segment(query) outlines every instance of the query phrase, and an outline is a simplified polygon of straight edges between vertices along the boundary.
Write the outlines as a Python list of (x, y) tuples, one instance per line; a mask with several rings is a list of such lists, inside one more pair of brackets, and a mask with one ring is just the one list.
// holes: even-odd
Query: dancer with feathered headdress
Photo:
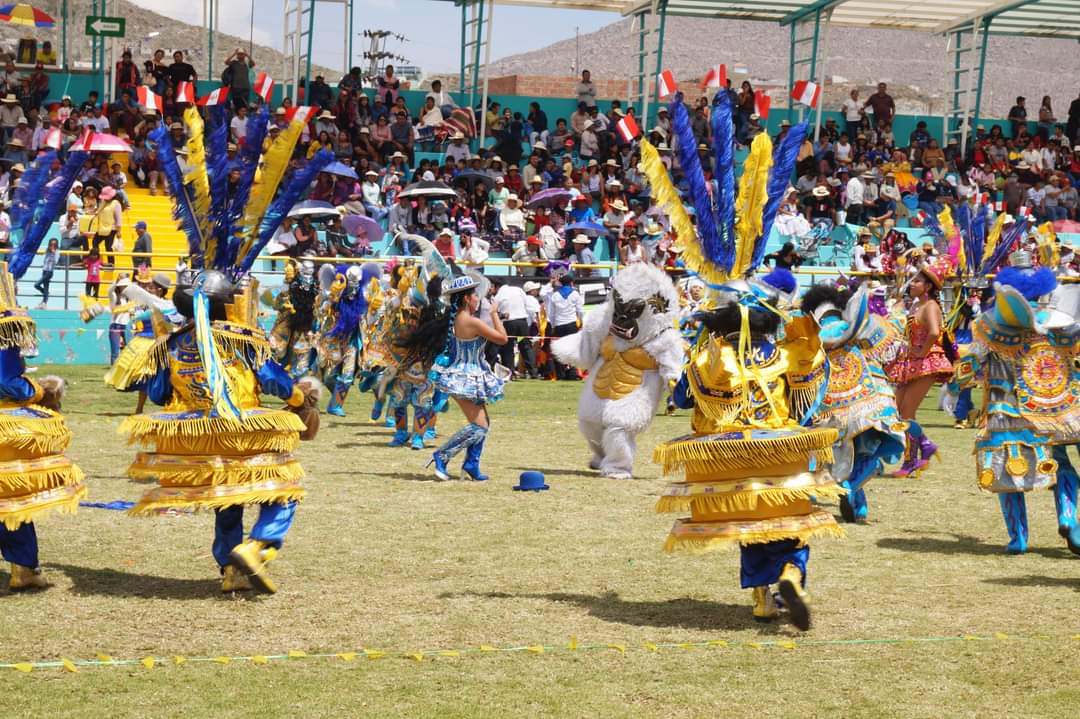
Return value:
[(35, 519), (51, 511), (74, 512), (87, 493), (81, 470), (63, 455), (72, 435), (59, 411), (65, 385), (59, 377), (47, 376), (36, 381), (27, 376), (24, 355), (36, 351), (35, 322), (17, 302), (15, 281), (25, 273), (50, 226), (60, 213), (78, 171), (89, 156), (86, 152), (72, 152), (56, 174), (50, 173), (57, 154), (49, 152), (38, 157), (27, 170), (15, 192), (11, 215), (11, 235), (15, 249), (7, 262), (0, 263), (0, 451), (3, 455), (0, 465), (0, 552), (11, 567), (9, 590), (16, 591), (45, 588), (49, 585), (41, 573)]
[[(152, 449), (140, 452), (127, 472), (133, 479), (157, 481), (130, 511), (141, 516), (175, 508), (213, 509), (216, 515), (213, 555), (223, 574), (222, 591), (256, 588), (269, 594), (277, 590), (265, 566), (276, 556), (293, 521), (298, 501), (303, 497), (303, 470), (292, 453), (300, 440), (313, 437), (318, 425), (318, 383), (307, 379), (297, 384), (271, 357), (271, 347), (258, 323), (258, 283), (248, 274), (263, 247), (269, 242), (288, 209), (305, 195), (316, 174), (333, 159), (331, 152), (320, 152), (286, 178), (287, 167), (303, 125), (296, 120), (261, 153), (262, 139), (249, 136), (241, 157), (240, 189), (230, 195), (220, 190), (223, 169), (216, 127), (204, 140), (202, 119), (194, 107), (183, 114), (187, 132), (188, 170), (181, 172), (170, 135), (161, 128), (151, 133), (174, 203), (174, 214), (188, 238), (192, 270), (178, 279), (172, 302), (187, 322), (174, 331), (161, 320), (143, 373), (150, 400), (164, 408), (158, 413), (128, 417), (120, 427), (121, 434)], [(260, 513), (245, 542), (242, 516), (246, 505), (257, 505)], [(269, 393), (286, 401), (289, 412), (260, 405), (259, 393)], [(266, 116), (256, 118), (252, 126), (266, 128)]]
[(654, 457), (666, 473), (683, 472), (685, 478), (669, 486), (656, 507), (661, 512), (690, 511), (690, 517), (676, 521), (664, 549), (702, 552), (733, 545), (741, 547), (741, 586), (752, 589), (754, 619), (769, 622), (779, 614), (769, 586), (777, 583), (795, 625), (806, 630), (811, 622), (804, 589), (811, 538), (843, 534), (832, 515), (813, 507), (812, 498), (836, 497), (845, 492), (826, 471), (837, 430), (805, 428), (819, 403), (826, 379), (823, 355), (810, 319), (789, 317), (779, 305), (783, 293), (793, 289), (794, 279), (769, 285), (751, 277), (761, 263), (776, 214), (793, 172), (797, 153), (807, 130), (805, 123), (791, 129), (775, 150), (766, 133), (754, 138), (735, 197), (731, 109), (726, 92), (718, 93), (711, 119), (715, 143), (717, 184), (715, 204), (709, 196), (681, 94), (670, 104), (674, 130), (678, 134), (681, 167), (688, 179), (697, 220), (696, 233), (654, 146), (642, 140), (642, 165), (656, 199), (670, 218), (686, 265), (711, 287), (710, 309), (698, 312), (699, 334), (690, 352), (688, 365), (675, 390), (678, 404), (693, 408), (692, 434), (658, 445)]

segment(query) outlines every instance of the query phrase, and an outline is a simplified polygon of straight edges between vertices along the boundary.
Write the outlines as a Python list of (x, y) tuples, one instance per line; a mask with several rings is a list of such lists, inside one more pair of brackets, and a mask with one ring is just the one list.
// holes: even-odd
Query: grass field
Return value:
[[(44, 594), (0, 596), (0, 638), (4, 661), (191, 656), (184, 664), (85, 666), (76, 675), (56, 669), (0, 670), (9, 716), (575, 716), (816, 716), (995, 717), (1069, 716), (1080, 700), (1073, 667), (1080, 652), (1077, 616), (1080, 565), (1057, 537), (1051, 492), (1029, 497), (1032, 550), (1022, 558), (1003, 555), (1005, 535), (995, 498), (977, 491), (970, 449), (974, 432), (953, 430), (942, 414), (925, 409), (921, 418), (945, 456), (919, 480), (876, 479), (868, 486), (872, 522), (850, 528), (847, 539), (814, 544), (809, 577), (815, 627), (803, 636), (787, 624), (759, 625), (750, 620), (749, 593), (738, 588), (737, 552), (671, 557), (659, 551), (673, 517), (651, 510), (663, 482), (650, 458), (653, 445), (688, 430), (687, 414), (658, 418), (640, 442), (635, 481), (602, 480), (590, 472), (574, 415), (580, 384), (521, 381), (493, 411), (494, 427), (484, 459), (493, 481), (433, 483), (423, 453), (385, 447), (391, 431), (366, 421), (371, 395), (352, 394), (345, 419), (326, 418), (319, 438), (301, 447), (310, 490), (280, 558), (270, 566), (281, 590), (274, 597), (222, 596), (210, 550), (212, 518), (205, 514), (133, 519), (120, 512), (92, 509), (39, 522), (43, 565), (54, 586)], [(133, 453), (114, 432), (136, 398), (104, 391), (98, 368), (60, 368), (72, 384), (64, 407), (75, 436), (69, 454), (87, 473), (92, 501), (134, 500), (143, 488), (124, 477)], [(552, 490), (536, 494), (510, 491), (526, 468), (544, 470)], [(197, 657), (280, 656), (293, 649), (309, 655), (259, 664), (238, 658), (221, 665)], [(364, 650), (386, 652), (380, 659), (316, 657)], [(462, 420), (455, 411), (441, 417), (441, 433), (454, 432)], [(531, 651), (478, 651), (482, 645)]]

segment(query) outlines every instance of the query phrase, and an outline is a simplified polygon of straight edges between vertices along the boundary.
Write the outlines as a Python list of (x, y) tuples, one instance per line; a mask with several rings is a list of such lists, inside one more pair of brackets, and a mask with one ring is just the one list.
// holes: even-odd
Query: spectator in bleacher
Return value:
[(121, 204), (123, 210), (130, 210), (130, 204), (125, 190), (123, 189), (127, 183), (127, 175), (122, 171), (120, 163), (113, 163), (111, 167), (111, 172), (109, 176), (109, 181), (112, 187), (116, 190), (117, 198)]
[(82, 127), (88, 127), (92, 129), (96, 132), (105, 133), (109, 132), (110, 128), (109, 120), (103, 116), (103, 108), (99, 105), (95, 105), (92, 109), (82, 117), (81, 122)]
[(591, 74), (589, 70), (583, 70), (581, 74), (581, 80), (576, 84), (575, 90), (578, 104), (584, 104), (588, 107), (596, 107), (597, 90), (591, 79)]
[(93, 240), (92, 249), (98, 249), (103, 245), (107, 253), (105, 263), (108, 268), (114, 266), (114, 258), (112, 254), (114, 241), (122, 229), (123, 217), (121, 204), (117, 197), (116, 190), (110, 185), (105, 185), (99, 193), (100, 204), (95, 215), (95, 235)]
[(135, 100), (134, 91), (130, 89), (121, 90), (120, 100), (110, 104), (110, 126), (114, 133), (122, 129), (130, 138), (133, 134), (135, 125), (139, 118), (139, 106)]
[(336, 122), (336, 116), (331, 113), (326, 109), (316, 117), (314, 128), (314, 134), (317, 136), (324, 132), (332, 138), (336, 137), (338, 133), (338, 128)]
[[(140, 220), (135, 225), (136, 238), (132, 250), (135, 253), (144, 253), (149, 254), (153, 252), (152, 246), (152, 236), (148, 231), (148, 227), (146, 221)], [(135, 257), (133, 261), (135, 266), (140, 266), (144, 265), (148, 267), (152, 266), (152, 257)]]
[[(351, 110), (352, 114), (346, 114), (347, 121), (350, 123), (350, 127), (360, 129), (370, 126), (373, 121), (371, 105), (368, 96), (365, 94), (354, 95), (350, 92), (350, 100), (355, 107)], [(340, 107), (337, 115), (341, 116)]]
[(568, 126), (565, 118), (558, 118), (556, 121), (556, 127), (549, 135), (547, 145), (556, 153), (562, 152), (565, 145), (566, 140), (573, 139), (573, 135), (572, 131)]
[(28, 108), (39, 108), (49, 94), (50, 86), (48, 74), (44, 70), (42, 62), (37, 62), (34, 69), (28, 79), (27, 83), (28, 99)]
[[(183, 52), (179, 50), (172, 53), (173, 63), (167, 67), (167, 80), (171, 95), (175, 98), (175, 91), (180, 82), (188, 82), (195, 83), (198, 78), (197, 74), (193, 65), (185, 61)], [(232, 92), (230, 87), (230, 99)], [(228, 58), (225, 63), (228, 65)], [(230, 84), (223, 82), (227, 86)], [(246, 69), (244, 73), (246, 78)]]
[(13, 137), (7, 143), (5, 151), (2, 160), (5, 165), (14, 169), (15, 166), (24, 167), (28, 162), (27, 153), (25, 145), (20, 139)]
[(440, 111), (444, 118), (449, 118), (457, 105), (450, 94), (443, 89), (442, 80), (436, 79), (431, 82), (431, 88), (425, 97), (432, 99), (435, 105)]
[(254, 60), (250, 58), (243, 48), (237, 48), (225, 60), (221, 80), (222, 84), (229, 88), (229, 98), (234, 110), (249, 104), (251, 88), (249, 70), (255, 66)]
[(540, 107), (539, 103), (534, 101), (529, 104), (529, 111), (527, 117), (528, 122), (531, 128), (529, 140), (531, 145), (535, 145), (538, 141), (547, 142), (549, 134), (548, 127), (548, 119), (546, 114)]
[(121, 60), (116, 64), (115, 73), (115, 78), (117, 94), (118, 99), (125, 90), (132, 94), (134, 94), (141, 83), (141, 76), (137, 65), (132, 62), (132, 54), (130, 49), (125, 49), (122, 53)]
[(309, 105), (320, 108), (324, 110), (329, 110), (333, 103), (333, 91), (325, 81), (324, 75), (316, 75), (313, 82), (308, 86), (306, 100)]
[(1010, 110), (1007, 117), (1011, 126), (1011, 137), (1015, 138), (1019, 137), (1021, 129), (1026, 129), (1027, 115), (1026, 104), (1026, 98), (1022, 96), (1017, 96), (1015, 105)]
[(17, 95), (22, 89), (22, 76), (16, 68), (15, 64), (10, 59), (6, 62), (4, 72), (0, 79), (0, 92), (6, 94)]
[[(65, 215), (61, 219), (59, 224), (61, 244), (61, 249), (67, 251), (86, 251), (88, 246), (86, 237), (81, 230), (80, 223), (79, 211), (76, 207), (69, 205)], [(78, 259), (72, 260), (70, 256), (64, 256), (63, 263), (67, 266)]]
[(861, 124), (865, 114), (864, 108), (864, 104), (859, 101), (859, 92), (858, 88), (853, 88), (849, 94), (849, 98), (843, 103), (842, 110), (843, 111), (846, 125), (845, 130), (850, 137), (857, 136)]
[(3, 140), (10, 138), (17, 124), (18, 119), (23, 116), (23, 111), (15, 94), (9, 92), (0, 101), (0, 127), (3, 131)]
[(863, 108), (869, 107), (873, 115), (873, 122), (876, 126), (891, 125), (895, 116), (896, 109), (894, 100), (887, 92), (887, 84), (881, 81), (877, 86), (877, 92), (871, 95), (863, 105)]
[(1043, 97), (1038, 114), (1037, 133), (1044, 143), (1048, 141), (1057, 121), (1054, 115), (1050, 96)]
[(394, 76), (394, 67), (391, 65), (387, 65), (383, 76), (376, 79), (377, 90), (377, 94), (384, 102), (387, 108), (391, 107), (398, 98), (401, 87), (401, 81)]
[(576, 141), (581, 135), (584, 131), (587, 123), (590, 122), (590, 115), (587, 104), (583, 102), (579, 102), (575, 111), (571, 114), (570, 121), (570, 128)]
[(413, 129), (406, 112), (398, 111), (395, 116), (395, 121), (389, 128), (391, 137), (390, 148), (395, 154), (400, 153), (405, 156), (410, 166), (414, 161), (414, 146)]
[(232, 140), (239, 147), (243, 146), (246, 138), (248, 121), (246, 106), (241, 106), (236, 109), (235, 115), (230, 122), (230, 133)]
[[(34, 134), (34, 130), (30, 128), (27, 118), (21, 115), (17, 120), (15, 129), (12, 134), (12, 138), (20, 140), (28, 151), (32, 151), (35, 149), (33, 145)], [(33, 156), (33, 153), (28, 156)]]
[(36, 57), (37, 61), (43, 64), (52, 66), (57, 64), (57, 55), (55, 50), (52, 45), (51, 41), (45, 39), (38, 51)]

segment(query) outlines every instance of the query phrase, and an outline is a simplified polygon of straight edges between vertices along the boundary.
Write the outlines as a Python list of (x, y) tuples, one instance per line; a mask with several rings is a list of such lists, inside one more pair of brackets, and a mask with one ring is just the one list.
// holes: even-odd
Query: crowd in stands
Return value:
[[(638, 146), (615, 131), (619, 120), (635, 112), (617, 100), (600, 102), (588, 70), (576, 85), (577, 109), (567, 117), (550, 118), (536, 101), (523, 116), (493, 101), (482, 113), (459, 107), (437, 79), (419, 103), (410, 107), (401, 91), (409, 87), (389, 68), (371, 84), (356, 67), (332, 86), (321, 75), (303, 89), (300, 103), (314, 107), (297, 149), (297, 159), (329, 148), (358, 178), (322, 173), (309, 198), (329, 202), (344, 214), (369, 215), (392, 234), (403, 232), (425, 236), (450, 258), (479, 263), (498, 250), (519, 261), (569, 260), (590, 265), (600, 258), (675, 264), (678, 259), (664, 216), (651, 202), (647, 179), (640, 173)], [(993, 196), (1012, 216), (1028, 212), (1037, 220), (1078, 220), (1080, 171), (1080, 98), (1072, 100), (1065, 118), (1057, 117), (1048, 96), (1041, 101), (1034, 133), (1029, 128), (1025, 99), (1020, 97), (1005, 123), (975, 127), (962, 154), (955, 134), (943, 140), (924, 120), (904, 139), (893, 134), (896, 107), (884, 82), (864, 100), (856, 89), (838, 110), (842, 123), (829, 116), (815, 141), (811, 132), (798, 154), (797, 173), (776, 224), (791, 239), (820, 236), (843, 223), (887, 229), (947, 205)], [(178, 148), (185, 139), (177, 88), (199, 77), (180, 51), (168, 62), (160, 49), (140, 67), (126, 50), (116, 68), (116, 96), (106, 103), (94, 92), (76, 105), (68, 95), (46, 105), (50, 85), (41, 65), (25, 77), (9, 63), (0, 81), (0, 130), (4, 140), (0, 194), (5, 201), (28, 161), (45, 146), (46, 133), (58, 127), (65, 148), (86, 128), (127, 136), (132, 146), (127, 172), (101, 155), (87, 164), (72, 202), (77, 216), (100, 218), (105, 203), (111, 219), (99, 220), (93, 237), (62, 228), (61, 248), (100, 246), (107, 264), (114, 239), (95, 235), (118, 233), (128, 201), (123, 188), (128, 180), (156, 192), (164, 187), (149, 131), (166, 122)], [(286, 220), (273, 245), (279, 253), (362, 256), (378, 238), (350, 236), (336, 220), (319, 232), (309, 217)], [(230, 155), (242, 148), (261, 99), (253, 91), (254, 59), (240, 48), (226, 58), (220, 81), (229, 88)], [(753, 86), (745, 81), (738, 90), (728, 86), (738, 144), (748, 146), (766, 124), (756, 113)], [(668, 108), (660, 105), (651, 123), (639, 122), (684, 190)], [(689, 107), (695, 140), (707, 177), (712, 173), (711, 97), (700, 96)], [(401, 197), (406, 184), (441, 181), (458, 190), (455, 198)], [(270, 111), (269, 138), (288, 126), (294, 105), (288, 97)], [(148, 111), (135, 100), (142, 84), (162, 98), (164, 112)], [(538, 206), (533, 200), (540, 192), (563, 189), (565, 201)], [(482, 128), (487, 144), (479, 153), (470, 148), (470, 135)], [(404, 238), (395, 244), (399, 253), (414, 251)], [(538, 271), (524, 266), (517, 271), (530, 276)], [(564, 231), (573, 224), (591, 229)], [(776, 140), (790, 129), (785, 121)]]

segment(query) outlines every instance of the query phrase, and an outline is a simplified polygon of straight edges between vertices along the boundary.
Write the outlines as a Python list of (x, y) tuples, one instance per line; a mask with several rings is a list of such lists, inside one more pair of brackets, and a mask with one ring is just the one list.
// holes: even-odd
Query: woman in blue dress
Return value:
[(492, 307), (489, 324), (477, 316), (481, 304), (480, 281), (472, 275), (459, 275), (451, 279), (444, 293), (444, 302), (429, 304), (417, 328), (402, 344), (409, 357), (408, 365), (416, 359), (432, 366), (431, 375), (437, 391), (454, 398), (468, 423), (434, 452), (430, 464), (434, 464), (436, 477), (443, 482), (451, 478), (447, 466), (452, 458), (462, 450), (466, 452), (462, 472), (474, 481), (486, 481), (488, 477), (480, 472), (480, 458), (490, 425), (487, 405), (501, 399), (508, 374), (496, 374), (484, 358), (484, 344), (488, 341), (498, 344), (507, 343), (507, 335), (496, 310)]

